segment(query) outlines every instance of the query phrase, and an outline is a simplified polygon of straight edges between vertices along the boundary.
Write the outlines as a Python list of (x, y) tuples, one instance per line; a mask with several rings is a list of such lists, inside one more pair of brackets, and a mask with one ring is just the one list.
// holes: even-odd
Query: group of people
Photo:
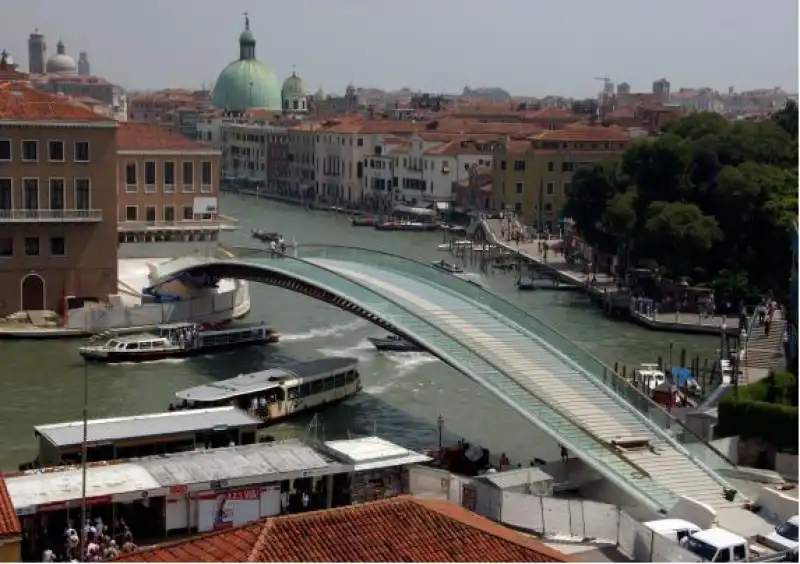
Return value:
[(81, 540), (78, 531), (70, 524), (64, 532), (63, 538), (64, 542), (60, 550), (47, 548), (43, 551), (42, 562), (96, 562), (116, 559), (122, 553), (135, 552), (138, 548), (134, 541), (132, 532), (123, 519), (119, 520), (116, 534), (113, 539), (106, 524), (99, 517), (93, 520), (89, 517), (84, 524), (83, 533), (85, 537), (83, 545), (83, 553), (81, 553)]
[(198, 335), (198, 327), (192, 326), (176, 330), (172, 337), (173, 342), (179, 345), (181, 349), (187, 349), (196, 346)]
[(278, 241), (274, 240), (270, 241), (270, 251), (273, 256), (278, 253), (282, 254), (286, 254), (286, 245), (284, 240), (282, 236), (277, 240)]
[(774, 315), (778, 308), (778, 304), (774, 299), (768, 298), (764, 298), (758, 307), (757, 311), (758, 317), (757, 316), (758, 325), (763, 325), (765, 336), (769, 336), (770, 329), (772, 325)]

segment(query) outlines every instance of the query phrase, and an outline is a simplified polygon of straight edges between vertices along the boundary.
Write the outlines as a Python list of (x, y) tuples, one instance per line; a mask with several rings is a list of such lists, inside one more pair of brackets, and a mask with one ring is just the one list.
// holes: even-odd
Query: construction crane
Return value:
[(609, 106), (609, 97), (613, 97), (613, 83), (611, 78), (607, 76), (601, 77), (594, 77), (594, 80), (603, 81), (603, 89), (599, 97), (599, 100), (597, 118), (602, 122)]
[(602, 81), (604, 83), (604, 87), (603, 92), (607, 92), (609, 85), (612, 84), (612, 80), (609, 76), (606, 76), (602, 77), (594, 77), (594, 80)]

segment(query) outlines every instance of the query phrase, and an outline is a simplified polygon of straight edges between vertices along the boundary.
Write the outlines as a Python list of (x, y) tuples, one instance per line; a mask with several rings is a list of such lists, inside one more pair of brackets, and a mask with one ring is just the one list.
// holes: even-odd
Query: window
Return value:
[(27, 210), (39, 210), (39, 178), (28, 178), (23, 180), (23, 208)]
[(126, 213), (125, 220), (128, 221), (138, 221), (138, 207), (134, 205), (132, 206), (126, 206), (125, 211), (126, 209)]
[(13, 243), (13, 237), (0, 237), (0, 257), (5, 258), (12, 257), (14, 252)]
[(89, 162), (90, 159), (89, 142), (85, 141), (75, 141), (75, 149), (74, 158), (75, 162)]
[(164, 206), (163, 211), (163, 217), (164, 221), (169, 222), (175, 222), (175, 210), (174, 206)]
[(90, 179), (86, 178), (77, 178), (75, 181), (75, 208), (78, 210), (87, 211), (91, 209), (91, 188)]
[(363, 147), (363, 138), (357, 138), (357, 142), (356, 143), (357, 147)]
[(51, 178), (49, 181), (49, 210), (65, 210), (65, 196), (64, 179), (60, 178)]
[(574, 163), (570, 161), (565, 161), (561, 163), (562, 165), (562, 172), (573, 172), (574, 170)]
[(65, 241), (64, 237), (56, 236), (58, 237), (50, 237), (50, 254), (53, 256), (65, 256)]
[(514, 163), (514, 170), (517, 171), (524, 171), (525, 169), (525, 161), (523, 160), (516, 160)]
[(515, 208), (515, 212), (521, 212), (522, 206), (520, 202), (516, 202), (514, 208)]
[(13, 208), (13, 182), (11, 178), (0, 178), (0, 211), (11, 211)]
[(516, 193), (518, 194), (522, 194), (524, 189), (524, 183), (520, 182), (517, 182), (516, 185)]
[(549, 195), (553, 195), (554, 193), (554, 183), (550, 182), (549, 181), (546, 185), (546, 194)]
[(22, 143), (22, 161), (38, 161), (38, 142), (35, 140), (23, 140)]
[(175, 163), (171, 161), (167, 161), (163, 163), (163, 188), (164, 192), (174, 192), (175, 176)]
[(210, 187), (212, 186), (212, 163), (209, 161), (201, 161), (201, 188)]
[(126, 164), (126, 192), (135, 192), (137, 184), (137, 167), (135, 162), (130, 162)]
[(146, 215), (145, 219), (148, 223), (152, 223), (156, 222), (157, 218), (156, 213), (156, 206), (146, 206)]
[(506, 170), (506, 162), (507, 161), (503, 160), (501, 161), (500, 162), (500, 169), (502, 170)]
[(185, 206), (182, 208), (183, 216), (182, 214), (183, 220), (193, 220), (194, 217), (193, 208), (192, 206)]
[(546, 203), (544, 203), (544, 211), (550, 213), (548, 212), (552, 212), (552, 203), (548, 202)]
[(55, 140), (57, 141), (52, 140), (48, 142), (48, 161), (61, 162), (65, 161), (64, 150), (64, 145), (63, 141)]
[(156, 188), (156, 163), (153, 161), (146, 161), (144, 164), (144, 176), (145, 192), (154, 192)]
[(12, 144), (10, 140), (6, 139), (0, 139), (0, 161), (8, 161), (12, 160)]
[(194, 192), (194, 163), (190, 161), (185, 161), (182, 165), (182, 170), (183, 192)]
[(571, 182), (565, 182), (563, 185), (563, 191), (565, 195), (569, 195), (569, 194), (571, 190)]
[(25, 237), (24, 242), (24, 251), (26, 256), (37, 256), (40, 254), (39, 243), (39, 237)]
[(549, 161), (547, 164), (547, 171), (549, 172), (553, 172), (555, 168), (555, 164), (553, 161)]

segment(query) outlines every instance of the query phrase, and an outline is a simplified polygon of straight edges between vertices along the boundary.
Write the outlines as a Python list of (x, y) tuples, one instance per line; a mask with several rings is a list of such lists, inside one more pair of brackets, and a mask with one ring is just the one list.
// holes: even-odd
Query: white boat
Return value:
[(468, 248), (472, 246), (472, 241), (468, 240), (456, 240), (449, 243), (438, 244), (437, 249), (445, 252), (449, 250), (454, 249)]
[(635, 370), (632, 378), (634, 383), (639, 386), (643, 386), (647, 392), (651, 392), (666, 382), (666, 377), (663, 371), (660, 370), (658, 364), (650, 363), (643, 363), (640, 367)]
[(191, 388), (176, 393), (180, 408), (205, 408), (233, 404), (265, 421), (274, 422), (288, 417), (342, 401), (358, 393), (362, 388), (356, 358), (332, 357), (296, 363), (253, 373), (240, 375), (233, 378)]

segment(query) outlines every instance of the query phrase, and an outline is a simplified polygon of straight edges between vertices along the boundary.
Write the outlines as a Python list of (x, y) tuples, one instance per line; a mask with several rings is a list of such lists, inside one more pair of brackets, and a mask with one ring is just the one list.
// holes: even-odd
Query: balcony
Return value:
[(222, 215), (214, 215), (206, 219), (167, 220), (147, 221), (118, 221), (118, 232), (175, 232), (179, 231), (190, 232), (233, 231), (238, 230), (238, 221), (234, 218)]
[(0, 224), (15, 223), (94, 223), (103, 221), (103, 212), (99, 209), (92, 209), (88, 210), (80, 209), (65, 209), (61, 210), (43, 209), (34, 210), (20, 209), (12, 210), (0, 210)]

